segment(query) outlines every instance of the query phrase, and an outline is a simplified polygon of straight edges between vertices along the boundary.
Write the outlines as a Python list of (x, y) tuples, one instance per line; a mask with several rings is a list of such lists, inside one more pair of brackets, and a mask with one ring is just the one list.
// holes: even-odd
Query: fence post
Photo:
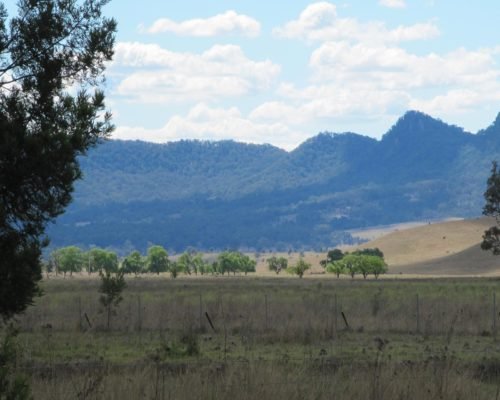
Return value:
[(416, 330), (417, 334), (420, 334), (420, 307), (419, 296), (417, 293), (416, 298)]

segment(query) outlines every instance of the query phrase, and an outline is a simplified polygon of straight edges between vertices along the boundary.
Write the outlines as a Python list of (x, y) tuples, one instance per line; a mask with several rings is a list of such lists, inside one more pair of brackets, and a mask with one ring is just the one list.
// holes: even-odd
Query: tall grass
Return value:
[(161, 278), (129, 278), (127, 290), (108, 331), (106, 327), (106, 315), (99, 305), (98, 279), (53, 279), (44, 282), (45, 295), (18, 321), (21, 331), (19, 341), (23, 356), (18, 365), (30, 375), (35, 399), (134, 399), (138, 398), (161, 399), (336, 399), (496, 399), (500, 382), (500, 346), (493, 333), (492, 295), (498, 283), (494, 280), (465, 280), (379, 281), (320, 279), (288, 279), (228, 277), (172, 280)]

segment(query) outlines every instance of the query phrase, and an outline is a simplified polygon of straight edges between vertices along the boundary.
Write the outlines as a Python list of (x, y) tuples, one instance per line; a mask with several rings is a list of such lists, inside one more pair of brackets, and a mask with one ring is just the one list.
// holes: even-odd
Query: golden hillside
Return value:
[(477, 218), (479, 219), (464, 220), (435, 223), (430, 223), (426, 225), (399, 231), (393, 232), (374, 240), (359, 246), (359, 248), (369, 248), (378, 247), (384, 252), (385, 258), (389, 265), (393, 266), (409, 264), (426, 261), (443, 257), (449, 256), (467, 249), (481, 242), (483, 233), (486, 229), (494, 224), (494, 220), (487, 218)]

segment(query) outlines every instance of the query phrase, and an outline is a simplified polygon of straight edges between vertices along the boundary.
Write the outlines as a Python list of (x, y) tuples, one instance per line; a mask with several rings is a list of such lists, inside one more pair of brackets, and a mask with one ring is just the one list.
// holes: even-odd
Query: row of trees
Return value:
[(230, 274), (255, 272), (256, 262), (246, 255), (240, 252), (227, 251), (219, 254), (216, 260), (212, 262), (203, 258), (203, 254), (192, 251), (185, 252), (175, 260), (170, 259), (167, 251), (162, 246), (156, 245), (148, 248), (147, 253), (144, 257), (139, 251), (133, 251), (121, 261), (115, 252), (99, 248), (94, 248), (86, 252), (75, 246), (70, 246), (54, 250), (50, 255), (46, 265), (47, 272), (61, 273), (65, 275), (85, 271), (89, 274), (94, 273), (106, 274), (120, 272), (137, 275), (144, 273), (156, 273), (169, 272), (174, 279), (179, 273), (192, 274)]
[(344, 253), (339, 249), (335, 249), (328, 252), (326, 260), (322, 260), (321, 264), (327, 272), (336, 274), (337, 278), (342, 274), (350, 275), (353, 279), (356, 274), (361, 274), (366, 279), (368, 275), (373, 274), (377, 278), (382, 274), (387, 273), (387, 265), (384, 260), (384, 254), (377, 248), (358, 250), (352, 253)]

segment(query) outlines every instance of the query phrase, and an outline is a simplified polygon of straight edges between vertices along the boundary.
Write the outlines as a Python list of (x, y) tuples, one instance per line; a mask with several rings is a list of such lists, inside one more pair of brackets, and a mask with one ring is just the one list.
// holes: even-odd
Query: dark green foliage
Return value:
[(55, 243), (60, 246), (75, 243), (93, 243), (100, 246), (124, 247), (128, 240), (137, 249), (145, 251), (149, 243), (163, 237), (161, 244), (180, 253), (191, 245), (201, 250), (235, 248), (244, 248), (251, 251), (330, 248), (335, 245), (356, 243), (347, 231), (356, 228), (417, 220), (422, 221), (452, 216), (468, 217), (477, 215), (482, 206), (482, 182), (486, 181), (488, 161), (500, 155), (500, 120), (475, 136), (421, 113), (409, 112), (379, 141), (351, 133), (345, 134), (321, 133), (289, 153), (273, 147), (250, 145), (228, 141), (218, 142), (183, 141), (165, 144), (155, 144), (140, 142), (111, 141), (96, 149), (81, 162), (87, 179), (78, 183), (76, 200), (52, 231)]
[(496, 255), (500, 255), (500, 229), (498, 225), (500, 224), (500, 173), (497, 162), (493, 160), (492, 164), (491, 173), (487, 181), (487, 188), (484, 194), (484, 196), (486, 203), (483, 208), (483, 215), (494, 217), (496, 219), (497, 225), (490, 228), (484, 232), (483, 241), (480, 247), (484, 250), (491, 250)]
[(373, 256), (378, 257), (382, 259), (384, 258), (384, 254), (383, 253), (380, 249), (376, 248), (367, 248), (363, 249), (354, 251), (353, 254), (362, 255)]
[[(47, 224), (62, 213), (71, 200), (74, 182), (81, 174), (77, 157), (85, 154), (112, 130), (109, 113), (105, 113), (103, 92), (98, 89), (105, 62), (112, 58), (116, 21), (102, 17), (101, 8), (108, 1), (96, 0), (34, 1), (22, 0), (18, 2), (18, 16), (8, 20), (2, 3), (0, 10), (0, 253), (0, 313), (4, 319), (24, 310), (39, 292), (37, 284), (40, 278), (40, 251), (47, 243), (44, 234)], [(67, 85), (71, 85), (79, 91), (75, 96), (66, 90)]]
[(321, 266), (325, 267), (329, 264), (342, 259), (344, 256), (344, 252), (343, 254), (342, 250), (336, 248), (332, 250), (328, 251), (326, 260), (321, 260), (320, 263)]

